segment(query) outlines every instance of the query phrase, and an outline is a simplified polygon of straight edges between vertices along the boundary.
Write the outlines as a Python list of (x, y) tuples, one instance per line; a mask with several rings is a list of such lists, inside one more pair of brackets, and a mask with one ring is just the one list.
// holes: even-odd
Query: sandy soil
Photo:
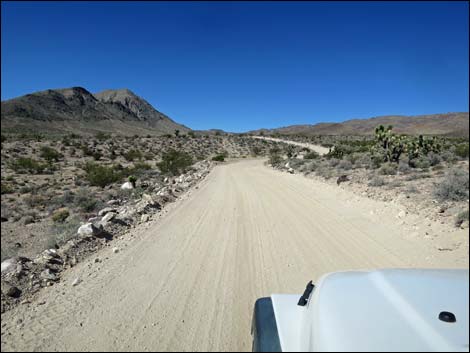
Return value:
[[(428, 230), (426, 236), (413, 236), (409, 229), (419, 220), (412, 213), (397, 219), (400, 208), (396, 203), (370, 200), (338, 187), (266, 167), (261, 160), (247, 160), (216, 167), (197, 189), (170, 206), (161, 218), (136, 229), (117, 243), (118, 253), (107, 247), (96, 255), (102, 262), (95, 262), (94, 257), (69, 270), (61, 283), (44, 289), (34, 303), (21, 305), (2, 315), (2, 351), (41, 350), (87, 351), (224, 350), (251, 350), (250, 328), (253, 305), (256, 298), (276, 293), (302, 293), (306, 283), (330, 271), (392, 267), (463, 268), (469, 266), (467, 230), (459, 230), (449, 233), (445, 225), (422, 220), (420, 224)], [(83, 281), (76, 286), (71, 285), (76, 277)]]
[(323, 155), (329, 152), (329, 149), (325, 147), (318, 145), (313, 144), (294, 141), (286, 140), (278, 138), (267, 137), (257, 136), (252, 136), (253, 138), (270, 141), (287, 143), (301, 147), (305, 147), (318, 153), (321, 155)]

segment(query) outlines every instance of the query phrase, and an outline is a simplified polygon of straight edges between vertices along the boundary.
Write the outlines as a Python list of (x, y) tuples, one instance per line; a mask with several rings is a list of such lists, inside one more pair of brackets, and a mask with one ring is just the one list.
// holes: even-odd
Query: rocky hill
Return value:
[(109, 90), (94, 94), (81, 87), (42, 91), (1, 102), (1, 118), (2, 132), (31, 132), (54, 133), (60, 134), (73, 132), (85, 134), (93, 134), (97, 132), (115, 133), (121, 135), (147, 134), (159, 135), (168, 133), (172, 134), (176, 129), (186, 133), (190, 129), (173, 121), (169, 117), (153, 108), (148, 102), (126, 89), (118, 90)]
[(392, 125), (395, 132), (412, 135), (422, 134), (427, 135), (442, 135), (468, 138), (469, 134), (469, 112), (463, 112), (461, 113), (453, 113), (413, 116), (384, 116), (365, 119), (356, 119), (350, 120), (340, 123), (320, 123), (313, 125), (295, 125), (273, 129), (262, 129), (250, 132), (257, 134), (261, 132), (268, 135), (277, 133), (287, 135), (304, 135), (308, 136), (321, 135), (368, 135), (373, 134), (376, 126), (381, 125)]

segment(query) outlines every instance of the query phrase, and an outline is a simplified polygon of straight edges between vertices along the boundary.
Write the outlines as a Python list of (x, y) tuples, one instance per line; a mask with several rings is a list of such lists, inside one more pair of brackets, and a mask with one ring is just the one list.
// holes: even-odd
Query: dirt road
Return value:
[[(429, 227), (430, 237), (410, 236), (407, 219), (396, 219), (400, 207), (392, 203), (383, 203), (355, 196), (347, 190), (267, 168), (260, 159), (218, 166), (186, 199), (174, 204), (165, 216), (151, 224), (146, 231), (135, 230), (133, 238), (118, 241), (119, 253), (107, 248), (89, 260), (70, 270), (60, 284), (44, 289), (36, 303), (21, 305), (2, 316), (2, 351), (23, 350), (109, 351), (144, 350), (251, 350), (250, 330), (252, 309), (256, 298), (276, 293), (301, 293), (309, 279), (315, 280), (324, 273), (338, 270), (391, 267), (468, 267), (468, 241), (452, 251), (437, 251), (436, 245), (446, 245), (468, 238), (464, 231), (446, 234), (438, 223)], [(77, 287), (70, 284), (77, 276), (83, 281)], [(94, 263), (95, 257), (99, 257), (103, 262)]]
[(316, 152), (320, 154), (321, 155), (323, 155), (329, 152), (329, 149), (325, 147), (318, 145), (313, 144), (294, 141), (277, 138), (258, 136), (252, 136), (253, 138), (271, 141), (277, 142), (281, 142), (289, 144), (307, 148)]

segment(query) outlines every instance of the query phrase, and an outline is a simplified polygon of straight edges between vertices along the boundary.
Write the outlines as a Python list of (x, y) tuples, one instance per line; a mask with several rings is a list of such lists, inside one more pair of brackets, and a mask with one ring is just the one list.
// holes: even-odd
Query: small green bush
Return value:
[(192, 157), (186, 152), (178, 151), (174, 149), (170, 149), (168, 152), (164, 153), (162, 157), (162, 161), (157, 164), (162, 173), (167, 174), (178, 175), (184, 173), (193, 163)]
[(9, 184), (7, 184), (1, 183), (1, 192), (2, 196), (4, 194), (9, 194), (14, 192), (14, 191), (13, 187)]
[(469, 209), (462, 211), (457, 214), (455, 221), (455, 225), (458, 227), (465, 221), (469, 221)]
[(60, 222), (61, 223), (62, 223), (69, 217), (70, 213), (68, 209), (66, 209), (62, 208), (55, 211), (52, 215), (52, 220), (56, 223)]
[(219, 154), (219, 155), (214, 156), (212, 159), (212, 161), (224, 162), (225, 158), (224, 155)]
[(21, 157), (9, 163), (10, 168), (19, 173), (26, 173), (39, 174), (43, 172), (47, 167), (47, 165), (30, 158)]
[(118, 181), (122, 178), (122, 174), (120, 172), (116, 171), (114, 167), (102, 166), (92, 162), (88, 162), (84, 167), (86, 174), (86, 178), (90, 184), (90, 185), (94, 186), (98, 186), (103, 188), (110, 184)]
[(378, 173), (381, 175), (396, 175), (397, 171), (397, 165), (398, 164), (394, 163), (386, 162), (388, 163), (384, 163), (378, 170)]
[(321, 156), (316, 152), (314, 151), (310, 151), (310, 152), (304, 155), (304, 159), (309, 159), (309, 160), (313, 159), (317, 159)]
[(131, 149), (123, 154), (124, 158), (128, 161), (133, 161), (137, 159), (141, 160), (143, 157), (142, 151), (141, 153), (140, 151), (133, 149)]
[(428, 169), (431, 165), (430, 161), (429, 160), (426, 156), (423, 156), (415, 159), (411, 159), (409, 162), (409, 166), (413, 168)]
[(463, 159), (467, 158), (468, 160), (469, 154), (469, 143), (464, 143), (457, 145), (455, 148), (455, 154), (459, 157)]
[(56, 162), (60, 160), (63, 156), (61, 153), (54, 149), (48, 146), (42, 146), (40, 149), (40, 156), (50, 163), (55, 161)]

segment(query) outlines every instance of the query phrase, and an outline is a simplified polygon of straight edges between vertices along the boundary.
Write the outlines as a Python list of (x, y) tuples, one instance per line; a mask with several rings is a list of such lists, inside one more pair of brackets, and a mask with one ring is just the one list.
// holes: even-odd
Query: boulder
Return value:
[(122, 184), (121, 189), (125, 190), (129, 190), (134, 189), (134, 187), (131, 182), (124, 182), (126, 183)]
[(2, 262), (1, 263), (1, 273), (7, 273), (12, 271), (17, 268), (16, 267), (18, 262), (16, 258), (9, 258), (11, 259), (7, 259)]
[(109, 207), (107, 207), (103, 209), (98, 212), (98, 216), (102, 217), (103, 216), (110, 212), (117, 213), (117, 209), (115, 208)]
[(293, 168), (289, 168), (288, 171), (290, 174), (294, 174), (294, 169)]
[(51, 270), (47, 268), (48, 269), (43, 270), (40, 274), (40, 276), (42, 279), (56, 281), (58, 278), (56, 274), (51, 271)]
[(82, 224), (84, 225), (80, 226), (77, 232), (78, 235), (83, 236), (93, 236), (98, 235), (100, 234), (102, 230), (94, 225), (94, 224), (90, 222), (91, 223)]
[(347, 175), (341, 175), (337, 180), (337, 185), (340, 185), (340, 183), (350, 181), (350, 180)]
[(16, 287), (6, 283), (2, 283), (2, 291), (6, 296), (14, 298), (17, 298), (21, 296), (21, 290)]
[(116, 200), (112, 199), (114, 200), (110, 200), (106, 203), (111, 206), (114, 205), (118, 205), (120, 202), (120, 200)]
[(109, 212), (103, 216), (101, 220), (101, 222), (107, 223), (108, 222), (112, 220), (116, 215), (117, 214), (113, 212)]
[(143, 214), (141, 217), (141, 222), (144, 223), (149, 221), (150, 220), (150, 216), (147, 214)]

